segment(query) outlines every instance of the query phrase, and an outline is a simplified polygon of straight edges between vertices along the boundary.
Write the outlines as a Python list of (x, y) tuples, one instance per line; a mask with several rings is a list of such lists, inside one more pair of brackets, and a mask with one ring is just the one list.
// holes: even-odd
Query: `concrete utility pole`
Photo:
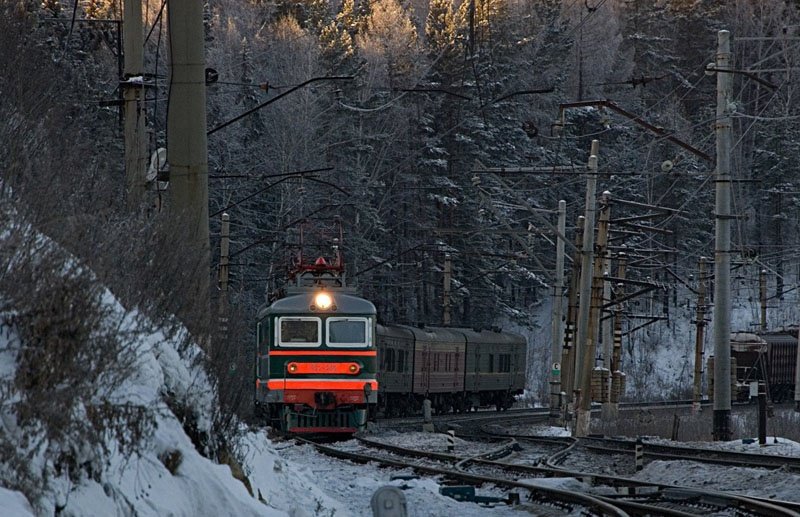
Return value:
[[(625, 377), (621, 369), (622, 345), (622, 329), (623, 303), (616, 303), (613, 330), (613, 348), (611, 364), (611, 402), (608, 409), (608, 416), (615, 419), (618, 415), (619, 401), (623, 393), (624, 387)], [(617, 275), (618, 279), (623, 280), (626, 278), (627, 265), (627, 254), (624, 252), (620, 252), (617, 257), (618, 263), (618, 271)], [(623, 283), (619, 283), (615, 295), (615, 300), (620, 300), (624, 298), (625, 294)]]
[[(795, 387), (794, 397), (795, 403), (795, 411), (800, 413), (800, 353), (796, 353)], [(798, 332), (798, 342), (800, 342), (800, 329)]]
[[(592, 375), (595, 365), (596, 345), (599, 334), (600, 321), (602, 313), (605, 253), (608, 240), (610, 215), (611, 210), (610, 206), (611, 198), (610, 192), (606, 191), (602, 194), (599, 204), (600, 213), (593, 266), (589, 271), (592, 280), (591, 291), (591, 298), (588, 329), (583, 346), (583, 360), (581, 374), (581, 391), (582, 395), (578, 409), (577, 432), (576, 436), (587, 436), (589, 432), (592, 396)], [(603, 400), (602, 386), (598, 396)]]
[(705, 328), (706, 280), (706, 257), (700, 257), (698, 268), (698, 295), (696, 313), (696, 336), (694, 366), (693, 404), (692, 409), (693, 414), (701, 411), (702, 389), (701, 391), (704, 335)]
[(445, 259), (444, 268), (443, 302), (443, 326), (449, 326), (451, 321), (451, 285), (452, 263), (452, 259), (450, 254), (446, 252), (444, 259)]
[(192, 294), (200, 300), (208, 300), (210, 257), (208, 201), (208, 180), (203, 15), (203, 3), (192, 0), (167, 0), (171, 59), (170, 93), (167, 126), (168, 161), (170, 165), (170, 197), (169, 204), (173, 220), (184, 229), (189, 247), (186, 251), (187, 263), (197, 269), (188, 275), (194, 289)]
[(767, 273), (766, 269), (761, 269), (759, 275), (760, 306), (760, 327), (762, 331), (767, 331)]
[[(614, 343), (613, 334), (614, 330), (613, 325), (617, 315), (617, 311), (609, 311), (609, 316), (605, 318), (600, 317), (603, 348), (603, 366), (609, 373), (609, 378), (606, 385), (610, 396), (603, 401), (602, 412), (602, 419), (606, 421), (610, 420), (616, 417), (616, 413), (611, 398), (611, 384), (613, 377), (612, 358)], [(612, 285), (610, 281), (603, 281), (601, 305), (610, 302), (612, 295)], [(611, 268), (612, 262), (610, 250), (606, 250), (603, 263), (602, 277), (611, 277)]]
[(578, 287), (580, 283), (580, 272), (579, 265), (581, 261), (580, 248), (583, 238), (583, 231), (585, 224), (585, 216), (578, 216), (575, 235), (575, 247), (570, 274), (570, 282), (568, 290), (568, 304), (564, 331), (561, 367), (561, 388), (563, 396), (563, 401), (568, 411), (572, 410), (575, 367), (575, 355), (576, 325), (578, 310)]
[(123, 25), (124, 55), (123, 87), (126, 188), (126, 204), (129, 209), (137, 208), (144, 198), (145, 188), (145, 176), (147, 161), (147, 140), (145, 130), (145, 124), (143, 66), (143, 33), (141, 0), (124, 0)]
[(589, 320), (591, 300), (592, 272), (594, 249), (594, 232), (596, 208), (596, 191), (599, 144), (599, 140), (593, 140), (587, 167), (587, 182), (585, 202), (585, 214), (582, 249), (577, 328), (575, 344), (576, 364), (574, 379), (574, 389), (575, 395), (573, 399), (576, 406), (576, 424), (573, 432), (574, 436), (582, 437), (588, 435), (589, 421), (589, 413), (582, 408), (590, 407), (591, 393), (581, 391), (584, 387), (581, 379), (585, 362), (593, 363), (594, 358), (587, 356), (586, 349), (587, 344), (591, 338), (589, 334)]
[(230, 221), (229, 214), (223, 213), (221, 217), (220, 246), (219, 279), (219, 292), (218, 326), (220, 341), (223, 345), (227, 342), (228, 334), (228, 290), (229, 270), (230, 254), (229, 256), (230, 240)]
[(732, 90), (732, 74), (724, 71), (730, 70), (730, 32), (722, 29), (718, 34), (718, 46), (716, 58), (717, 81), (716, 146), (717, 165), (716, 169), (715, 258), (714, 314), (713, 321), (715, 359), (714, 364), (713, 439), (728, 442), (731, 438), (731, 390), (730, 337), (731, 311), (730, 288), (731, 171), (732, 127), (729, 104)]
[(565, 241), (561, 236), (565, 235), (566, 225), (566, 200), (560, 200), (558, 206), (558, 234), (556, 246), (556, 267), (553, 300), (551, 335), (552, 344), (551, 349), (551, 380), (550, 419), (554, 422), (560, 418), (561, 410), (561, 361), (563, 338), (562, 316), (563, 312), (564, 263)]

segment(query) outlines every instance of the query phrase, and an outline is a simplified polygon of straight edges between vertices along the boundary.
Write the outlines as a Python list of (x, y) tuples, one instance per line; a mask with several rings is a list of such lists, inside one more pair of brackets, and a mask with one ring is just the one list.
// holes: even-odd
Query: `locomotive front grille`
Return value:
[(348, 411), (339, 411), (300, 413), (290, 412), (287, 416), (288, 430), (294, 432), (355, 432), (360, 425), (358, 416), (361, 411), (353, 409)]

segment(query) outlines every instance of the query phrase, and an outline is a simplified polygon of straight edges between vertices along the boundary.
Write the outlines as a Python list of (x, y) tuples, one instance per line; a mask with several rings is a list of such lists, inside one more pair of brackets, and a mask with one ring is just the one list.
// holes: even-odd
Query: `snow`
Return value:
[(33, 510), (25, 497), (21, 493), (0, 487), (0, 515), (20, 517), (32, 516), (34, 515)]
[[(121, 334), (130, 337), (128, 345), (137, 359), (132, 374), (106, 397), (115, 404), (143, 404), (155, 410), (155, 430), (134, 455), (123, 455), (112, 441), (107, 444), (112, 452), (96, 479), (83, 478), (74, 483), (63, 475), (52, 480), (50, 491), (42, 495), (44, 501), (28, 501), (23, 494), (0, 486), (0, 516), (29, 516), (54, 513), (58, 506), (63, 516), (163, 516), (216, 516), (220, 515), (269, 516), (372, 516), (370, 501), (375, 491), (384, 486), (398, 486), (406, 497), (410, 515), (459, 515), (463, 517), (491, 515), (520, 515), (519, 509), (502, 505), (486, 507), (467, 502), (459, 502), (441, 495), (442, 480), (431, 477), (416, 477), (409, 471), (381, 468), (374, 464), (355, 464), (322, 455), (309, 446), (272, 441), (263, 430), (244, 430), (236, 446), (252, 491), (232, 476), (230, 466), (214, 463), (198, 451), (165, 401), (167, 397), (180, 401), (198, 417), (196, 424), (200, 431), (209, 431), (216, 398), (201, 364), (202, 352), (195, 344), (184, 348), (185, 333), (168, 337), (135, 311), (127, 311), (107, 289), (101, 296)], [(800, 500), (800, 476), (777, 470), (736, 468), (677, 461), (651, 461), (635, 477), (654, 482), (722, 490), (795, 501)], [(740, 440), (722, 443), (691, 442), (683, 445), (800, 457), (800, 444), (780, 437), (771, 437), (766, 447)], [(16, 368), (18, 335), (5, 314), (0, 314), (0, 381), (12, 379)], [(382, 439), (398, 445), (446, 452), (446, 436), (434, 433), (384, 433)], [(15, 393), (1, 392), (0, 431), (12, 435), (18, 431), (14, 416), (7, 410), (14, 401)], [(555, 479), (528, 479), (529, 483), (568, 490), (584, 490), (588, 487), (573, 478)], [(539, 426), (532, 433), (539, 436), (567, 436), (570, 432), (560, 427)], [(675, 356), (675, 350), (665, 347), (654, 357), (660, 371), (667, 371), (668, 356)], [(480, 487), (477, 494), (503, 496), (504, 491), (491, 487)], [(677, 342), (691, 342), (689, 331), (673, 329), (672, 337), (687, 337)], [(468, 444), (456, 438), (456, 452), (461, 454)], [(181, 458), (168, 467), (164, 457)], [(43, 462), (41, 454), (33, 456), (32, 462)], [(0, 462), (0, 476), (7, 473)], [(739, 322), (746, 320), (743, 309)]]
[[(520, 512), (512, 507), (501, 505), (493, 507), (484, 507), (473, 503), (456, 501), (439, 493), (442, 484), (436, 479), (425, 477), (416, 478), (410, 470), (392, 470), (380, 468), (375, 464), (360, 465), (329, 458), (319, 454), (309, 446), (287, 446), (281, 450), (281, 455), (289, 466), (297, 468), (315, 482), (315, 485), (343, 506), (343, 513), (319, 500), (319, 504), (310, 508), (315, 510), (307, 515), (367, 517), (372, 516), (370, 501), (374, 492), (383, 486), (395, 486), (401, 488), (406, 499), (410, 515), (428, 515), (437, 516), (458, 515), (462, 517), (476, 517), (486, 515), (519, 516)], [(504, 492), (486, 487), (475, 490), (477, 494), (502, 497)], [(409, 476), (413, 479), (402, 479)]]

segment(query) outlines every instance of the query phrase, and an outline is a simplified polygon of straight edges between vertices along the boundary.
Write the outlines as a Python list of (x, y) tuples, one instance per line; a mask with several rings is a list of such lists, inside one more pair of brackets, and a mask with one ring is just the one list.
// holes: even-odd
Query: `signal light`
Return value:
[(349, 369), (350, 373), (357, 373), (359, 370), (359, 366), (356, 364), (354, 363), (349, 365)]
[(287, 369), (289, 373), (294, 373), (298, 370), (298, 366), (297, 363), (292, 362), (287, 365)]

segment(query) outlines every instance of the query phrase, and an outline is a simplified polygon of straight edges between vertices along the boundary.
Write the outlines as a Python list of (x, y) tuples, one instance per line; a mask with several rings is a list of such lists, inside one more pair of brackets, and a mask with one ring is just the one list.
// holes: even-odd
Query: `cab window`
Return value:
[(321, 319), (313, 317), (281, 317), (278, 321), (278, 345), (284, 347), (305, 347), (312, 346), (317, 347), (321, 345)]
[(370, 343), (371, 329), (368, 318), (359, 317), (355, 318), (337, 317), (327, 318), (327, 344), (331, 347), (368, 347)]

